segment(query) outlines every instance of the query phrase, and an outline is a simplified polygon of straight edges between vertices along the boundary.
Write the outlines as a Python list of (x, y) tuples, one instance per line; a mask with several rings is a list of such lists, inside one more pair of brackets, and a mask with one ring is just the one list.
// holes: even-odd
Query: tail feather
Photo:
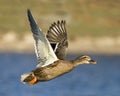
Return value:
[(21, 76), (21, 82), (25, 83), (23, 84), (28, 83), (32, 80), (33, 80), (34, 76), (33, 77), (32, 73), (26, 73), (22, 75)]

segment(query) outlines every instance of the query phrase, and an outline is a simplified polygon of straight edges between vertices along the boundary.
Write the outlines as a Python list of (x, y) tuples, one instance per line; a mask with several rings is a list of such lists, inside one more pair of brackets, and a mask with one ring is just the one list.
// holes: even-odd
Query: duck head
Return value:
[(73, 63), (75, 64), (75, 66), (82, 64), (96, 64), (96, 61), (91, 59), (91, 57), (86, 55), (81, 56), (77, 57), (74, 61), (73, 59)]

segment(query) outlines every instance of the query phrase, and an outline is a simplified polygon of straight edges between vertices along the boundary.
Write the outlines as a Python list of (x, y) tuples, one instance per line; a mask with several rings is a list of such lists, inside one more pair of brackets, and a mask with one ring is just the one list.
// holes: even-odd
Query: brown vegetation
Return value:
[[(89, 37), (85, 36), (87, 37), (78, 37), (69, 39), (69, 44), (68, 53), (93, 53), (110, 54), (119, 54), (120, 52), (120, 36), (114, 37), (106, 37), (108, 36), (100, 37)], [(32, 35), (33, 34), (25, 34), (22, 38), (18, 35), (12, 32), (10, 32), (6, 34), (1, 36), (0, 41), (0, 52), (23, 52), (21, 53), (26, 52), (34, 52), (34, 47), (33, 45), (34, 41)]]

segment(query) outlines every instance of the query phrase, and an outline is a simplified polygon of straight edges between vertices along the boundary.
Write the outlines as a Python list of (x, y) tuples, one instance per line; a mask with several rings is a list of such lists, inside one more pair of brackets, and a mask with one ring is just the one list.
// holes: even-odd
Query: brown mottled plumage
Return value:
[[(24, 82), (25, 82), (31, 85), (35, 84), (39, 82), (47, 81), (55, 78), (59, 76), (69, 72), (71, 71), (77, 66), (81, 64), (87, 64), (92, 63), (90, 64), (95, 64), (97, 63), (93, 60), (90, 60), (92, 59), (88, 56), (81, 56), (79, 57), (74, 60), (70, 61), (60, 60), (56, 61), (53, 63), (45, 67), (36, 68), (36, 69), (32, 71), (30, 75), (26, 77), (28, 78), (25, 79), (21, 81)], [(32, 81), (34, 82), (31, 82)]]
[[(90, 57), (85, 55), (77, 57), (75, 60), (71, 60), (71, 61), (64, 60), (66, 55), (66, 49), (68, 46), (67, 35), (65, 27), (65, 21), (59, 21), (56, 23), (52, 24), (52, 25), (49, 29), (47, 33), (46, 38), (43, 34), (39, 28), (32, 15), (29, 9), (28, 12), (28, 18), (30, 22), (30, 24), (34, 39), (35, 39), (35, 43), (36, 47), (35, 46), (36, 52), (36, 53), (39, 63), (36, 69), (29, 73), (25, 74), (24, 73), (21, 77), (21, 81), (24, 83), (28, 83), (30, 85), (36, 84), (36, 83), (50, 80), (55, 78), (59, 76), (69, 72), (75, 68), (77, 66), (81, 64), (96, 64), (96, 61), (92, 60)], [(52, 44), (55, 44), (55, 48), (52, 49)]]

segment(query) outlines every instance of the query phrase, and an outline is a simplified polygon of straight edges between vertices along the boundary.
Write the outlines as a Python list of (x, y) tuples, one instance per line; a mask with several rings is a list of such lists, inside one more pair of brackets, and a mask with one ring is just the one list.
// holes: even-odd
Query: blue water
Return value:
[[(89, 55), (96, 60), (97, 60), (98, 64), (96, 65), (81, 65), (76, 68), (71, 72), (52, 80), (47, 82), (42, 82), (32, 86), (27, 85), (20, 82), (20, 75), (26, 72), (28, 72), (35, 68), (37, 63), (36, 57), (35, 54), (25, 54), (7, 53), (0, 53), (0, 96), (120, 96), (120, 55)], [(72, 59), (78, 55), (68, 55), (68, 59)]]

